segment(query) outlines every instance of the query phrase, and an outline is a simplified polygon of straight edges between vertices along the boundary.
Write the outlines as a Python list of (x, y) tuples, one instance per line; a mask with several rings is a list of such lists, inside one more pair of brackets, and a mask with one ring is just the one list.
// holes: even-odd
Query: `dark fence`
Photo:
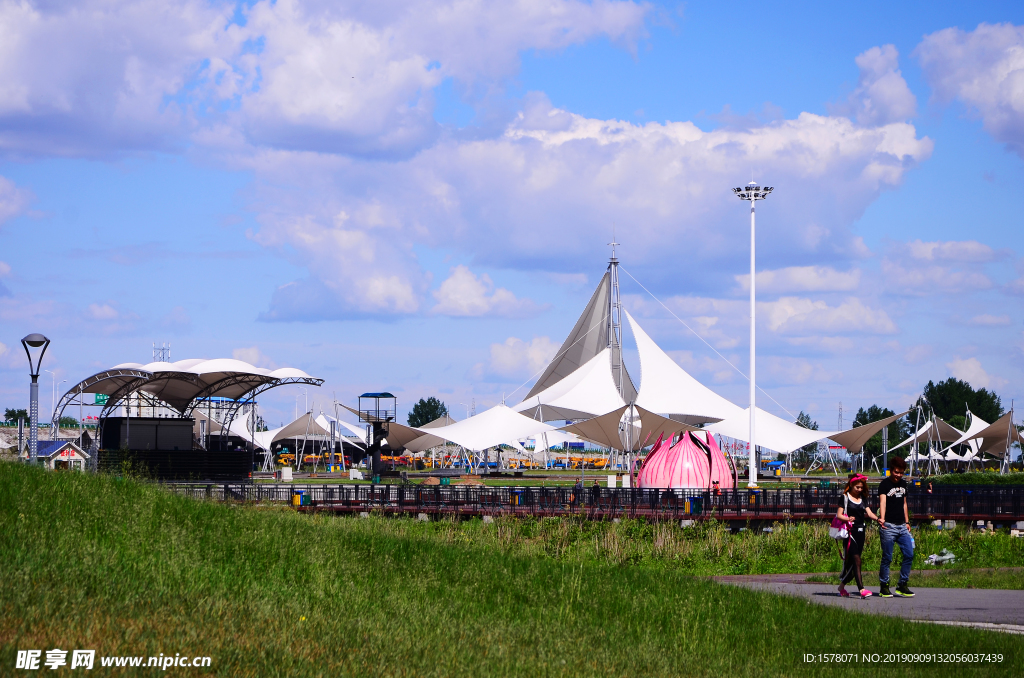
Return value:
[[(245, 501), (298, 503), (299, 509), (342, 512), (437, 513), (468, 515), (509, 515), (538, 516), (581, 515), (596, 519), (627, 517), (654, 519), (699, 519), (748, 520), (824, 519), (833, 516), (842, 500), (841, 489), (813, 487), (796, 489), (724, 490), (718, 491), (603, 488), (440, 486), (404, 485), (256, 484), (201, 484), (167, 484), (172, 491), (194, 497)], [(917, 491), (908, 495), (910, 512), (915, 520), (990, 520), (1002, 522), (1024, 520), (1024, 487), (937, 488), (932, 494)]]
[(99, 450), (98, 467), (100, 471), (116, 473), (130, 470), (137, 475), (163, 481), (245, 481), (252, 471), (253, 455), (251, 451), (239, 450), (214, 452), (198, 449), (183, 450)]

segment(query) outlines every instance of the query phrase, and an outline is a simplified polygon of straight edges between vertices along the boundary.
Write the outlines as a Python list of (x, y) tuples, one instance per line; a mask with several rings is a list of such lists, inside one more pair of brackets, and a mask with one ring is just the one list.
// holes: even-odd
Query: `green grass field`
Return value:
[[(522, 676), (834, 675), (850, 673), (849, 665), (804, 664), (801, 655), (813, 652), (985, 652), (1003, 655), (1002, 664), (857, 666), (873, 675), (1021, 675), (1024, 663), (1019, 637), (970, 629), (914, 624), (884, 617), (868, 617), (802, 601), (720, 585), (690, 576), (685, 561), (662, 551), (667, 533), (635, 524), (618, 524), (624, 544), (632, 529), (636, 557), (608, 550), (585, 525), (453, 523), (299, 515), (286, 508), (230, 505), (189, 500), (134, 481), (73, 473), (54, 473), (3, 462), (0, 477), (0, 674), (11, 675), (16, 649), (96, 649), (98, 655), (196, 654), (213, 656), (212, 674), (228, 676)], [(772, 552), (774, 535), (754, 536)], [(735, 548), (729, 558), (742, 559), (750, 554)], [(538, 529), (532, 537), (518, 530)]]

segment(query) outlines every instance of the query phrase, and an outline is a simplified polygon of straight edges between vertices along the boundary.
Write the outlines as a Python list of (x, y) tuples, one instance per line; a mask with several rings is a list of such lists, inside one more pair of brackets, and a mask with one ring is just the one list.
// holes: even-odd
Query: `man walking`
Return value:
[[(894, 457), (890, 460), (891, 476), (883, 480), (879, 486), (880, 508), (879, 513), (880, 535), (882, 554), (879, 576), (881, 597), (889, 598), (895, 595), (899, 597), (911, 597), (915, 595), (908, 587), (914, 552), (914, 545), (909, 529), (909, 516), (906, 496), (909, 485), (902, 479), (906, 469), (906, 463), (902, 458)], [(890, 591), (889, 582), (890, 567), (895, 544), (899, 545), (902, 555), (899, 580), (894, 593)]]

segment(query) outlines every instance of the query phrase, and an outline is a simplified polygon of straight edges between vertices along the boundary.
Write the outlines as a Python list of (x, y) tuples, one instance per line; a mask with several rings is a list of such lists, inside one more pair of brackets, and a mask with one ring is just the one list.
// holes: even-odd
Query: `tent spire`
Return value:
[(619, 289), (618, 260), (616, 254), (616, 248), (619, 244), (615, 240), (613, 227), (613, 241), (607, 244), (612, 248), (611, 257), (609, 261), (608, 272), (610, 283), (608, 318), (608, 340), (607, 345), (611, 350), (611, 363), (613, 379), (620, 395), (627, 402), (633, 398), (628, 398), (623, 387), (623, 375), (621, 329), (621, 302)]

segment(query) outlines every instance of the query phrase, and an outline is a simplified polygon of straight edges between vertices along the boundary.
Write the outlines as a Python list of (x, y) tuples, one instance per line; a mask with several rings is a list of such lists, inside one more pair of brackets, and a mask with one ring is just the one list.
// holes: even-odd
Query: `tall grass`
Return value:
[[(101, 655), (201, 654), (213, 656), (212, 673), (225, 676), (342, 675), (406, 676), (591, 675), (830, 675), (849, 672), (849, 667), (801, 663), (803, 652), (996, 652), (1005, 656), (1002, 665), (958, 665), (957, 674), (1019, 675), (1024, 665), (1019, 639), (1004, 634), (907, 623), (893, 618), (870, 618), (798, 600), (729, 587), (690, 577), (663, 556), (678, 550), (670, 533), (637, 524), (618, 525), (607, 535), (652, 529), (635, 537), (661, 556), (617, 557), (613, 540), (583, 525), (426, 523), (378, 518), (365, 520), (299, 515), (284, 508), (228, 505), (188, 500), (133, 481), (0, 464), (0, 673), (12, 672), (16, 649), (95, 649)], [(871, 675), (930, 674), (944, 666), (870, 666)]]

